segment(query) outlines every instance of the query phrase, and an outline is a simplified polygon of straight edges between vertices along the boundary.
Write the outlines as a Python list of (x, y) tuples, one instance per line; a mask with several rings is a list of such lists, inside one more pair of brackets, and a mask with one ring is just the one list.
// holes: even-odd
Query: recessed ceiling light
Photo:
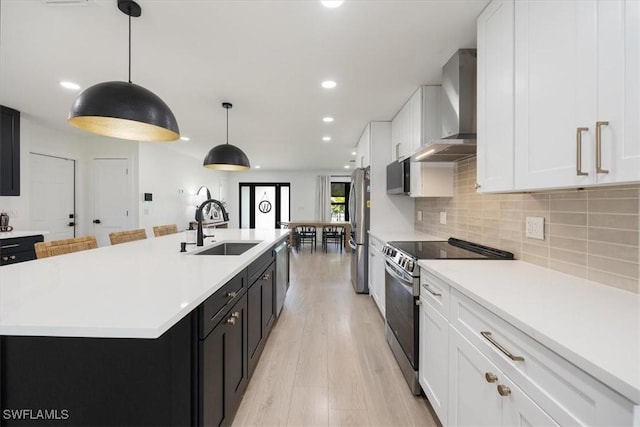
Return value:
[(259, 165), (254, 166), (255, 169), (259, 169), (262, 167)]
[(337, 83), (335, 81), (331, 80), (326, 80), (321, 83), (321, 86), (326, 89), (331, 89), (336, 87), (337, 85)]
[(74, 90), (78, 90), (80, 89), (80, 85), (76, 84), (76, 83), (68, 81), (60, 81), (60, 85), (63, 87), (67, 89)]
[(336, 8), (341, 6), (344, 2), (344, 0), (321, 0), (321, 3), (324, 7), (329, 8)]
[(328, 117), (324, 117), (322, 120), (327, 123), (330, 123), (334, 121), (334, 118), (332, 117), (326, 116)]
[(349, 169), (351, 167), (349, 165), (345, 165), (344, 167), (345, 169)]
[(180, 139), (180, 140), (185, 141), (189, 141), (190, 139), (190, 138), (185, 136), (181, 136)]
[(332, 138), (329, 136), (325, 136), (321, 139), (326, 142), (331, 141)]
[(357, 153), (355, 151), (350, 154), (355, 155), (357, 154)]

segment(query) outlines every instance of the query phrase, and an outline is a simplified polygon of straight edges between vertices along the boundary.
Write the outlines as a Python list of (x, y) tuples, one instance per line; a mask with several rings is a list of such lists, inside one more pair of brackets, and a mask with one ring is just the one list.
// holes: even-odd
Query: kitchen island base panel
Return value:
[[(61, 337), (6, 336), (0, 337), (0, 406), (1, 410), (0, 423), (3, 427), (39, 424), (69, 426), (105, 426), (109, 425), (128, 426), (184, 426), (197, 424), (193, 403), (197, 384), (192, 362), (196, 356), (197, 324), (193, 315), (188, 315), (158, 339), (93, 338)], [(7, 415), (7, 411), (31, 410), (29, 417), (36, 417), (38, 410), (56, 414), (58, 419), (20, 420)]]

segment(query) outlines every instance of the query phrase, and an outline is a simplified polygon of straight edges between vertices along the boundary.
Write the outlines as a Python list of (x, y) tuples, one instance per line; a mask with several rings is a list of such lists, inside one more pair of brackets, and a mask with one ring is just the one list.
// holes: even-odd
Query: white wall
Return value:
[[(196, 159), (174, 151), (164, 144), (146, 143), (139, 143), (139, 190), (136, 196), (140, 228), (146, 228), (148, 236), (153, 236), (152, 227), (156, 225), (177, 223), (179, 231), (188, 228), (188, 222), (194, 220), (196, 202), (193, 197), (201, 186), (205, 186), (209, 188), (212, 198), (221, 199), (221, 185), (223, 186), (222, 193), (224, 198), (225, 175), (229, 173), (203, 168), (201, 159)], [(143, 193), (152, 193), (153, 201), (144, 203)]]
[(259, 183), (263, 182), (276, 183), (290, 183), (290, 192), (291, 205), (290, 210), (291, 216), (291, 220), (314, 220), (316, 216), (316, 177), (319, 175), (344, 175), (345, 171), (328, 172), (326, 171), (261, 171), (252, 170), (244, 172), (230, 172), (228, 175), (228, 186), (229, 196), (227, 202), (228, 209), (230, 216), (230, 227), (235, 228), (239, 227), (239, 183)]
[[(29, 230), (29, 215), (30, 200), (29, 196), (30, 180), (30, 164), (29, 160), (30, 152), (55, 156), (76, 160), (76, 188), (81, 192), (83, 185), (83, 177), (85, 165), (85, 148), (82, 140), (76, 136), (54, 130), (44, 126), (25, 115), (21, 113), (20, 126), (20, 196), (10, 196), (0, 197), (0, 211), (6, 211), (10, 216), (10, 224), (17, 230)], [(79, 216), (85, 214), (84, 206), (78, 206), (77, 212)]]

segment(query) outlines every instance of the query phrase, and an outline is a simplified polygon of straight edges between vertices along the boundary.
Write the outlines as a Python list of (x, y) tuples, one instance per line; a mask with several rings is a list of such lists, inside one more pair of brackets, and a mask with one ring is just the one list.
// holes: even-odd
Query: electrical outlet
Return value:
[(440, 212), (440, 224), (446, 225), (447, 223), (447, 217), (446, 212)]
[(526, 217), (526, 237), (533, 239), (544, 240), (544, 217)]
[(418, 210), (417, 213), (417, 220), (421, 222), (423, 219), (423, 212), (420, 210)]

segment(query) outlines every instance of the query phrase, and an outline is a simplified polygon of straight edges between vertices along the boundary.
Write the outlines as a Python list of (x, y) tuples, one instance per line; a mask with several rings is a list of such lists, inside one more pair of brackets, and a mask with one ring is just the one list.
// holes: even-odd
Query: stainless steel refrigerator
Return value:
[(354, 170), (351, 179), (351, 184), (349, 196), (349, 219), (351, 227), (351, 235), (349, 239), (349, 244), (352, 250), (351, 263), (351, 278), (352, 284), (356, 293), (368, 293), (368, 235), (370, 216), (370, 191), (369, 168), (364, 169), (360, 168)]

